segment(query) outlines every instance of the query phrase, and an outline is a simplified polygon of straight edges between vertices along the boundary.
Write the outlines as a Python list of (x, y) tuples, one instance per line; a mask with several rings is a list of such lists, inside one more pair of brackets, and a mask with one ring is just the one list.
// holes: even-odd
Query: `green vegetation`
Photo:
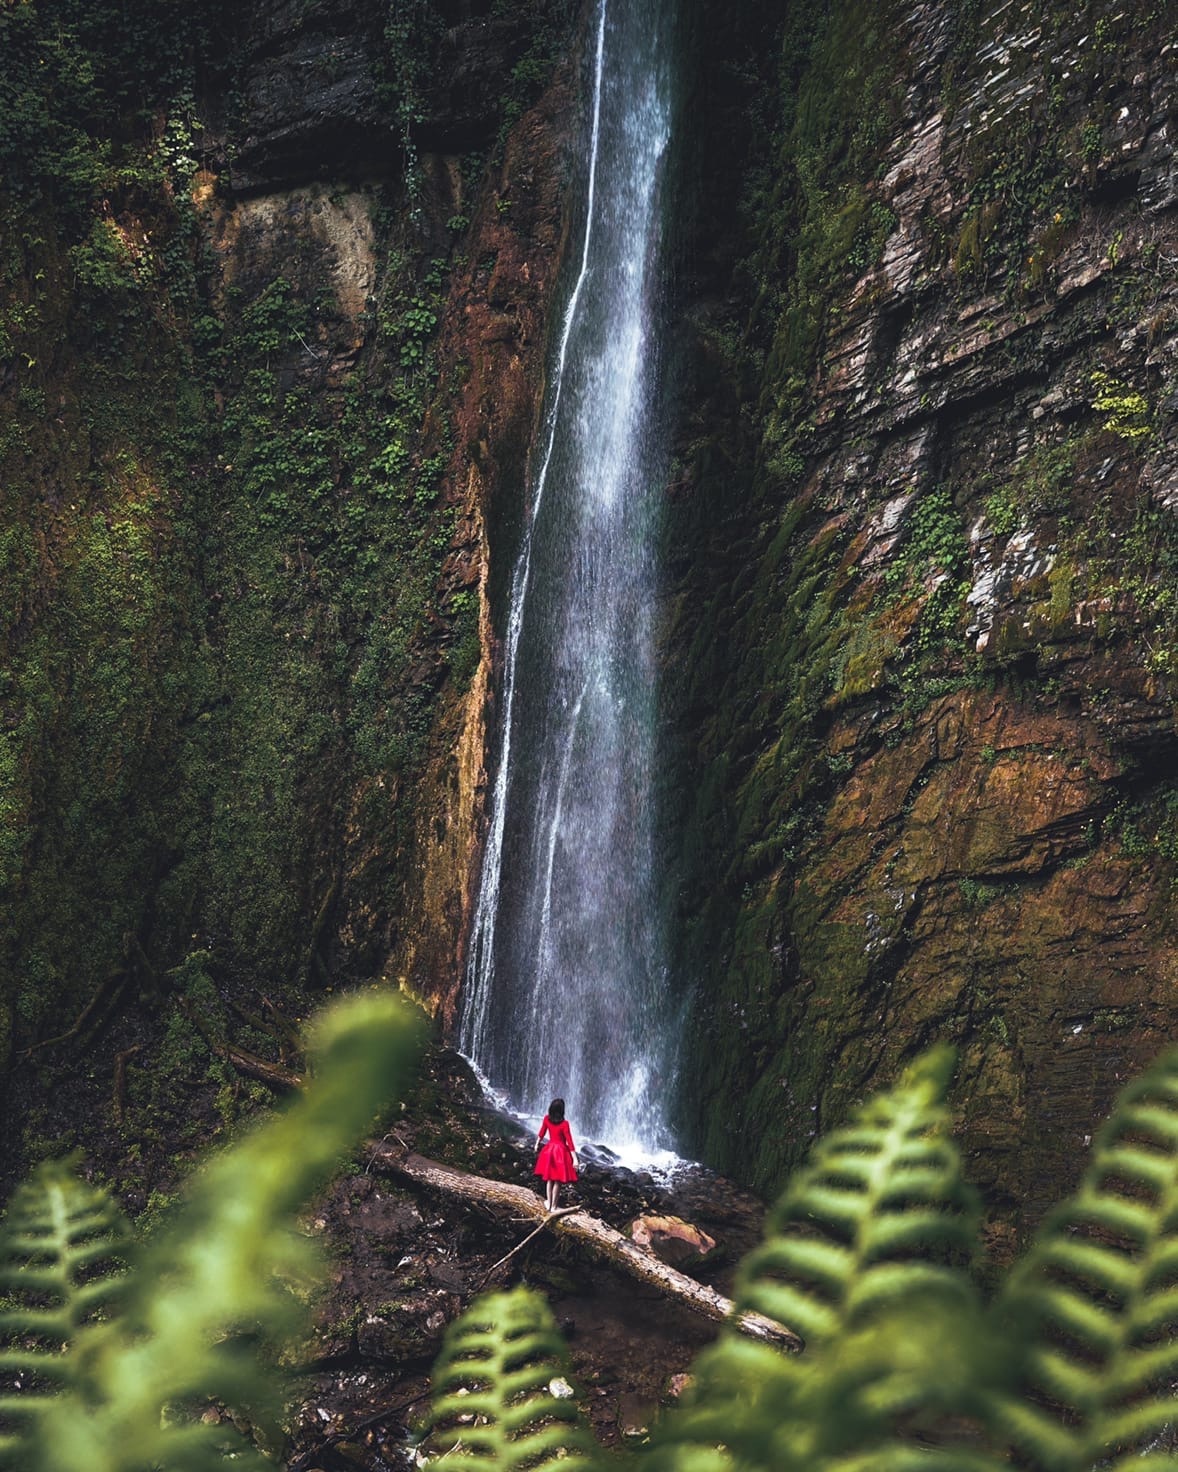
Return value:
[(958, 886), (965, 906), (970, 910), (981, 910), (1000, 898), (1007, 892), (1005, 886), (985, 882), (967, 877), (960, 880)]
[[(1113, 710), (1141, 701), (1165, 723), (1166, 681), (1178, 666), (1176, 520), (1159, 502), (1161, 439), (1168, 411), (1159, 348), (1172, 328), (1165, 296), (1173, 273), (1133, 222), (1113, 97), (1125, 97), (1164, 26), (1160, 6), (1135, 15), (1102, 1), (1085, 20), (1053, 10), (1039, 17), (1050, 47), (1026, 42), (981, 4), (958, 5), (943, 74), (925, 95), (918, 57), (926, 54), (912, 13), (840, 3), (783, 14), (778, 31), (708, 37), (739, 82), (751, 164), (733, 228), (702, 233), (733, 265), (700, 330), (706, 404), (681, 450), (690, 502), (669, 565), (680, 568), (668, 685), (683, 721), (683, 788), (690, 791), (674, 930), (693, 1002), (689, 1037), (700, 1085), (681, 1106), (693, 1146), (770, 1192), (798, 1156), (789, 1128), (770, 1144), (750, 1122), (771, 1112), (802, 1131), (810, 1103), (836, 1107), (884, 1057), (880, 1019), (928, 1021), (911, 978), (942, 976), (942, 938), (907, 918), (906, 888), (926, 884), (955, 926), (981, 911), (1040, 961), (1030, 930), (1036, 888), (944, 874), (913, 811), (928, 773), (919, 760), (925, 744), (966, 778), (978, 748), (960, 744), (986, 697), (1021, 720), (1099, 710), (1100, 739), (1147, 806), (1141, 836), (1119, 827), (1089, 860), (1098, 867), (1136, 844), (1165, 894), (1156, 776), (1120, 738)], [(971, 964), (961, 963), (964, 1002), (936, 1022), (977, 1041)], [(888, 241), (893, 211), (903, 216), (905, 248), (890, 279), (870, 272)], [(1004, 761), (987, 799), (1002, 803), (1023, 778)], [(1089, 691), (1079, 670), (1088, 657), (1109, 668)], [(850, 1082), (828, 1083), (837, 1058)]]
[(1102, 369), (1097, 369), (1090, 374), (1093, 394), (1092, 409), (1107, 416), (1102, 427), (1106, 431), (1134, 444), (1148, 440), (1153, 432), (1151, 407), (1145, 397)]
[[(690, 1391), (654, 1432), (651, 1445), (630, 1460), (652, 1472), (790, 1472), (793, 1468), (928, 1467), (977, 1472), (1013, 1465), (1077, 1472), (1106, 1460), (1116, 1467), (1172, 1464), (1153, 1444), (1174, 1419), (1175, 1305), (1169, 1289), (1178, 1140), (1178, 1057), (1171, 1055), (1126, 1092), (1098, 1142), (1078, 1195), (1054, 1213), (1027, 1254), (987, 1306), (973, 1276), (978, 1212), (948, 1133), (944, 1097), (949, 1058), (942, 1050), (916, 1064), (895, 1089), (860, 1107), (850, 1125), (819, 1142), (774, 1209), (765, 1242), (741, 1267), (737, 1311), (754, 1310), (803, 1330), (805, 1353), (793, 1357), (731, 1333), (698, 1358)], [(491, 1447), (476, 1446), (468, 1465), (513, 1471), (524, 1466), (527, 1447), (500, 1435)], [(486, 1401), (511, 1389), (511, 1376), (493, 1377), (486, 1348), (467, 1364), (468, 1387)], [(542, 1333), (545, 1309), (520, 1291), (512, 1315)], [(452, 1332), (447, 1387), (460, 1380), (455, 1364), (468, 1328), (461, 1320)], [(476, 1305), (469, 1318), (471, 1330), (486, 1323), (486, 1312)], [(508, 1354), (516, 1332), (501, 1336), (497, 1351)], [(530, 1360), (528, 1386), (544, 1378)]]
[(585, 1469), (592, 1465), (593, 1440), (574, 1398), (554, 1396), (548, 1385), (565, 1368), (563, 1343), (544, 1297), (528, 1290), (485, 1295), (451, 1327), (433, 1376), (432, 1439), (441, 1456), (452, 1456), (458, 1465), (472, 1469)]
[(5, 1395), (0, 1410), (13, 1428), (0, 1441), (0, 1462), (41, 1472), (132, 1472), (154, 1465), (199, 1472), (225, 1463), (260, 1469), (274, 1463), (229, 1424), (206, 1425), (189, 1409), (214, 1396), (248, 1412), (259, 1440), (279, 1435), (280, 1386), (270, 1360), (259, 1357), (259, 1346), (278, 1347), (301, 1322), (317, 1255), (294, 1223), (294, 1212), (333, 1174), (345, 1154), (406, 1084), (420, 1029), (406, 1004), (372, 993), (354, 998), (325, 1014), (311, 1036), (316, 1082), (293, 1107), (212, 1161), (196, 1179), (183, 1205), (144, 1247), (134, 1247), (109, 1200), (56, 1163), (44, 1164), (16, 1196), (0, 1237), (0, 1258), (9, 1299), (0, 1323), (14, 1345), (0, 1356), (0, 1364), (27, 1377), (23, 1390)]
[[(730, 1331), (696, 1360), (691, 1388), (625, 1463), (650, 1472), (781, 1472), (873, 1466), (991, 1472), (1008, 1465), (1074, 1472), (1105, 1462), (1116, 1468), (1172, 1464), (1152, 1446), (1174, 1419), (1178, 1313), (1172, 1286), (1178, 1185), (1178, 1054), (1171, 1054), (1126, 1090), (1099, 1137), (1079, 1192), (1050, 1216), (1029, 1251), (987, 1302), (975, 1275), (979, 1210), (950, 1135), (946, 1096), (953, 1054), (941, 1048), (917, 1061), (893, 1088), (858, 1106), (848, 1124), (819, 1140), (772, 1210), (763, 1244), (742, 1263), (735, 1304), (801, 1331), (807, 1347), (796, 1356)], [(273, 1466), (262, 1448), (278, 1441), (278, 1377), (254, 1341), (287, 1342), (301, 1320), (310, 1246), (290, 1225), (293, 1212), (369, 1122), (372, 1110), (403, 1080), (414, 1037), (403, 1008), (371, 996), (333, 1012), (321, 1024), (316, 1085), (293, 1109), (212, 1162), (174, 1218), (142, 1249), (133, 1248), (109, 1200), (58, 1166), (43, 1166), (16, 1201), (0, 1239), (10, 1303), (1, 1321), (13, 1344), (0, 1363), (30, 1380), (2, 1403), (11, 1425), (0, 1458), (38, 1472), (133, 1472), (150, 1462), (200, 1472), (223, 1465)], [(539, 1294), (523, 1289), (479, 1299), (450, 1329), (435, 1375), (430, 1446), (457, 1465), (497, 1472), (616, 1464), (595, 1448), (575, 1398), (553, 1393), (565, 1359), (549, 1308)], [(198, 1416), (207, 1399), (250, 1410), (254, 1440)]]
[[(434, 356), (449, 263), (416, 253), (403, 180), (369, 196), (378, 251), (373, 314), (343, 322), (328, 253), (305, 240), (291, 246), (280, 274), (252, 260), (223, 288), (192, 191), (208, 146), (193, 98), (232, 89), (235, 11), (220, 0), (164, 4), (26, 0), (0, 7), (0, 396), (0, 971), (0, 1057), (67, 1029), (95, 994), (138, 1005), (148, 1027), (185, 956), (200, 948), (217, 987), (247, 984), (282, 990), (326, 982), (346, 831), (387, 856), (358, 902), (388, 916), (413, 865), (415, 783), (444, 696), (468, 682), (478, 662), (477, 604), (443, 578), (458, 519), (440, 493), (453, 445)], [(369, 973), (382, 963), (357, 933), (354, 958)], [(162, 1017), (158, 1041), (166, 1053), (177, 1021)]]
[(801, 391), (820, 344), (836, 288), (847, 285), (876, 263), (897, 222), (894, 213), (870, 189), (879, 151), (889, 133), (896, 104), (895, 38), (898, 28), (891, 4), (867, 7), (847, 3), (831, 6), (829, 12), (797, 11), (786, 21), (782, 42), (781, 112), (772, 145), (773, 162), (755, 186), (750, 204), (758, 241), (748, 267), (759, 286), (752, 340), (765, 343), (760, 414), (764, 427), (763, 450), (767, 472), (788, 482), (793, 476), (806, 435), (797, 421), (802, 410)]

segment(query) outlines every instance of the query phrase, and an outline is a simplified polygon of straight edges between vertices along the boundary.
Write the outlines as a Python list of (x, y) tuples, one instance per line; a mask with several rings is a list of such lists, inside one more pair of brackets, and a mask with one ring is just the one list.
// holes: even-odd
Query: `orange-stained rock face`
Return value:
[(566, 238), (570, 97), (568, 76), (564, 74), (509, 134), (499, 175), (482, 194), (471, 226), (464, 270), (455, 273), (441, 324), (439, 401), (449, 404), (454, 446), (439, 499), (457, 508), (456, 530), (443, 569), (443, 584), (478, 596), (481, 660), (470, 687), (441, 721), (435, 735), (416, 832), (418, 886), (407, 895), (401, 941), (388, 961), (386, 975), (409, 987), (452, 1022), (459, 994), (484, 832), (488, 748), (493, 736), (493, 692), (498, 652), (489, 599), (489, 579), (508, 577), (512, 538), (504, 533), (491, 546), (487, 520), (511, 521), (524, 506), (529, 450), (543, 384), (548, 319)]
[[(1175, 913), (1178, 625), (1178, 400), (1178, 275), (1151, 263), (1178, 259), (1178, 210), (1169, 127), (1176, 89), (1163, 38), (1108, 7), (1102, 26), (1117, 43), (1094, 48), (1089, 25), (1060, 7), (983, 5), (967, 23), (956, 6), (895, 2), (881, 28), (864, 12), (831, 35), (798, 39), (782, 139), (769, 164), (777, 195), (752, 207), (760, 253), (743, 262), (763, 293), (738, 326), (754, 351), (728, 360), (744, 402), (716, 368), (699, 379), (708, 403), (673, 501), (695, 516), (694, 563), (681, 553), (669, 645), (693, 651), (672, 673), (687, 744), (679, 967), (695, 998), (685, 1126), (694, 1148), (772, 1194), (815, 1136), (928, 1043), (949, 1039), (960, 1049), (954, 1101), (971, 1174), (984, 1187), (994, 1241), (1005, 1247), (1078, 1177), (1085, 1146), (1122, 1082), (1178, 1034), (1178, 918)], [(716, 463), (717, 422), (732, 425), (730, 461)], [(740, 458), (753, 401), (762, 433)], [(724, 313), (721, 286), (696, 316)]]
[(1121, 843), (1094, 841), (1121, 767), (1098, 732), (1048, 713), (1013, 707), (995, 694), (968, 692), (933, 703), (901, 745), (866, 756), (829, 806), (819, 856), (798, 881), (807, 938), (801, 952), (803, 981), (813, 986), (795, 1026), (818, 1026), (836, 1052), (849, 1051), (858, 1032), (882, 1065), (906, 1055), (914, 1041), (956, 1036), (962, 1048), (959, 1112), (975, 1178), (999, 1199), (1009, 1196), (1033, 1216), (1047, 1205), (1078, 1162), (1081, 1146), (1114, 1089), (1169, 1041), (1178, 1000), (1168, 877), (1122, 851)]

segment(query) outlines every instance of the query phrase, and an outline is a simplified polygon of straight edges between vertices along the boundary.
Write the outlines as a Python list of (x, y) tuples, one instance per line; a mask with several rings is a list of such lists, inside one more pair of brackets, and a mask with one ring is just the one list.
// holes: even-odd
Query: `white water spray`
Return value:
[(528, 522), (513, 575), (505, 644), (501, 742), (465, 988), (459, 1046), (519, 1111), (538, 1115), (553, 1094), (563, 1094), (576, 1128), (628, 1158), (656, 1158), (670, 1146), (665, 1116), (676, 1049), (655, 874), (655, 664), (653, 641), (657, 496), (663, 472), (653, 421), (656, 369), (652, 330), (660, 260), (660, 207), (671, 115), (666, 7), (653, 0), (602, 0), (596, 19), (584, 234), (579, 263), (554, 354)]

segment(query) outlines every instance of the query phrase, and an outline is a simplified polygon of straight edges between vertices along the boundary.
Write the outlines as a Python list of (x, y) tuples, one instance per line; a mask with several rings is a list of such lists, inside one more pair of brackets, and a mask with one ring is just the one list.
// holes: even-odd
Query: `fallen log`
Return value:
[(744, 1334), (794, 1350), (803, 1349), (802, 1339), (790, 1329), (757, 1313), (737, 1314), (731, 1300), (668, 1265), (592, 1214), (578, 1209), (550, 1215), (538, 1195), (524, 1187), (470, 1174), (381, 1142), (372, 1146), (370, 1162), (420, 1187), (498, 1213), (510, 1212), (514, 1217), (534, 1222), (589, 1249), (597, 1256), (664, 1293), (712, 1321), (730, 1324)]

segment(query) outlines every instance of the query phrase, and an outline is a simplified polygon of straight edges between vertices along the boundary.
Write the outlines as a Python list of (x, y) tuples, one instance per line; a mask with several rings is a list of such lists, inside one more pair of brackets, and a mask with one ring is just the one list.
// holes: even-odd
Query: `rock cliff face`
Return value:
[[(0, 201), (6, 244), (0, 262), (0, 446), (5, 524), (0, 540), (0, 947), (0, 1066), (16, 1055), (12, 1109), (35, 1152), (102, 1118), (138, 1142), (160, 1139), (164, 1086), (212, 1097), (209, 1056), (184, 1017), (272, 1053), (258, 1008), (298, 1013), (321, 988), (367, 980), (405, 984), (436, 1010), (453, 1008), (477, 857), (494, 647), (488, 600), (487, 519), (518, 515), (566, 226), (569, 140), (578, 118), (576, 16), (561, 4), (254, 4), (237, 11), (208, 0), (179, 35), (128, 37), (126, 12), (104, 4), (55, 17), (32, 5), (0, 18), (14, 101), (0, 143), (50, 115), (49, 143), (24, 155)], [(100, 1034), (74, 1119), (57, 1086)], [(170, 1147), (208, 1136), (198, 1105)], [(114, 112), (121, 91), (132, 92), (146, 122)], [(110, 1056), (123, 1055), (110, 1104)], [(74, 99), (62, 75), (90, 88)]]
[[(356, 433), (375, 432), (378, 470), (402, 486), (409, 523), (403, 547), (362, 523), (371, 575), (388, 602), (371, 610), (370, 663), (379, 664), (371, 715), (382, 731), (372, 762), (356, 764), (341, 750), (342, 802), (321, 853), (335, 852), (311, 938), (312, 963), (322, 975), (379, 974), (451, 1015), (457, 993), (479, 850), (494, 642), (489, 610), (487, 521), (499, 497), (519, 503), (543, 371), (547, 316), (562, 256), (576, 64), (569, 19), (547, 6), (423, 8), (411, 20), (388, 16), (382, 6), (265, 6), (250, 23), (244, 62), (244, 136), (233, 153), (232, 190), (208, 211), (207, 233), (220, 260), (221, 297), (237, 286), (255, 302), (280, 278), (316, 308), (315, 339), (290, 343), (286, 368), (343, 427), (337, 478), (346, 497)], [(355, 403), (385, 394), (395, 408), (387, 418), (348, 419)], [(513, 85), (511, 69), (527, 61), (527, 87)], [(338, 182), (351, 174), (362, 182), (349, 191)]]
[(890, 4), (873, 15), (835, 5), (829, 24), (787, 24), (776, 137), (750, 205), (743, 271), (760, 295), (748, 313), (702, 289), (695, 313), (706, 402), (680, 486), (682, 582), (669, 640), (679, 678), (699, 796), (687, 823), (683, 969), (694, 972), (697, 1047), (689, 1071), (704, 1080), (692, 1132), (703, 1152), (770, 1189), (816, 1131), (933, 1038), (959, 1043), (958, 1107), (975, 1174), (1009, 1229), (1034, 1218), (1070, 1178), (1117, 1085), (1172, 1037), (1178, 1010), (1173, 892), (1177, 854), (1173, 685), (1178, 611), (1178, 399), (1178, 220), (1175, 163), (1175, 41), (1164, 10), (1003, 4)]
[[(771, 1193), (817, 1131), (933, 1038), (958, 1041), (961, 1129), (1002, 1231), (1019, 1231), (1066, 1182), (1117, 1084), (1172, 1035), (1178, 1012), (1174, 930), (1178, 447), (1178, 178), (1173, 157), (1175, 42), (1165, 7), (894, 0), (793, 7), (690, 4), (676, 367), (680, 449), (667, 512), (668, 868), (678, 888), (675, 967), (692, 1007), (681, 1116), (688, 1148)], [(36, 3), (0, 11), (12, 102), (0, 124), (6, 160), (0, 240), (0, 657), (0, 1018), (18, 1053), (82, 1024), (19, 1076), (39, 1150), (55, 1143), (43, 1106), (96, 1026), (109, 1027), (78, 1106), (147, 1141), (181, 1080), (209, 1094), (232, 1083), (193, 1039), (178, 1001), (270, 1048), (259, 1009), (283, 989), (292, 1008), (337, 980), (394, 980), (453, 1016), (484, 818), (504, 569), (510, 568), (569, 218), (578, 99), (576, 8), (556, 0), (448, 0), (416, 5), (193, 1), (180, 32), (143, 0), (96, 0), (55, 18)]]

